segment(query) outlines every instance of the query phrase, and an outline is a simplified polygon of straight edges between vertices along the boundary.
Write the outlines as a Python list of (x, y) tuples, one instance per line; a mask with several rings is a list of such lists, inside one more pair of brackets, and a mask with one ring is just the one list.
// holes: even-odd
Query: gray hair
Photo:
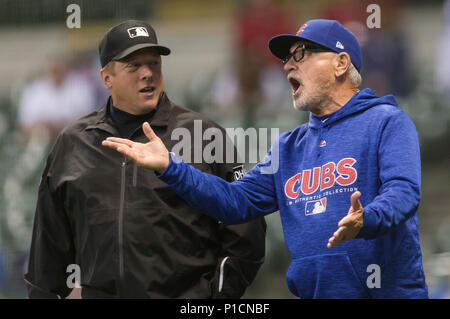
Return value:
[(347, 71), (347, 74), (351, 83), (357, 87), (361, 86), (362, 78), (360, 74), (354, 66), (352, 62), (351, 64)]

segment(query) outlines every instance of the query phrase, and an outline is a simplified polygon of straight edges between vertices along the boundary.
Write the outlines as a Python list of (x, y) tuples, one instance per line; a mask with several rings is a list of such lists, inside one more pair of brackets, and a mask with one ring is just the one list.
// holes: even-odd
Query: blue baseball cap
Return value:
[(300, 27), (296, 34), (284, 34), (273, 37), (269, 40), (268, 46), (273, 55), (283, 60), (289, 53), (290, 47), (296, 42), (300, 40), (306, 40), (327, 48), (337, 53), (344, 52), (348, 53), (352, 62), (356, 69), (360, 72), (362, 64), (362, 55), (360, 46), (356, 38), (348, 29), (344, 27), (336, 20), (316, 19), (307, 22)]

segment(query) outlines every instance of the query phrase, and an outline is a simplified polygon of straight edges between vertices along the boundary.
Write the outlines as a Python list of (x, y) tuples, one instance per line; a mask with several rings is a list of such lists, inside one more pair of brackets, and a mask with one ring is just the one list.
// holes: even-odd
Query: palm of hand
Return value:
[(101, 145), (114, 149), (134, 161), (138, 165), (158, 172), (159, 173), (163, 172), (169, 164), (169, 156), (168, 151), (161, 139), (155, 134), (147, 122), (143, 124), (143, 130), (149, 141), (146, 143), (135, 142), (128, 139), (124, 139), (115, 137), (110, 137), (103, 141)]

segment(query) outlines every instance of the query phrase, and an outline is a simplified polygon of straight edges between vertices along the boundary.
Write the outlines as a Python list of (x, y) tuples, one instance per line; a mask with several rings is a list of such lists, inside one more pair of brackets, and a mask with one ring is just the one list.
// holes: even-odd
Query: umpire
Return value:
[[(263, 218), (242, 225), (228, 226), (194, 210), (148, 170), (142, 169), (122, 155), (100, 144), (106, 137), (124, 137), (140, 143), (147, 140), (141, 128), (143, 122), (148, 121), (159, 136), (170, 149), (177, 142), (170, 138), (175, 128), (184, 128), (193, 133), (195, 120), (201, 121), (203, 130), (217, 128), (224, 132), (222, 127), (196, 113), (173, 104), (164, 91), (164, 79), (161, 68), (161, 55), (170, 55), (170, 49), (158, 44), (155, 32), (149, 24), (131, 19), (115, 26), (106, 32), (99, 46), (102, 69), (100, 73), (105, 86), (110, 90), (111, 96), (104, 107), (82, 118), (65, 128), (59, 136), (48, 158), (40, 186), (34, 223), (28, 271), (25, 276), (30, 298), (66, 298), (72, 291), (67, 281), (71, 269), (80, 269), (81, 297), (86, 298), (240, 298), (254, 278), (264, 259), (266, 225)], [(234, 172), (244, 169), (237, 162), (233, 164), (208, 163), (204, 160), (193, 165), (203, 171), (233, 182)], [(203, 150), (203, 142), (192, 153)]]

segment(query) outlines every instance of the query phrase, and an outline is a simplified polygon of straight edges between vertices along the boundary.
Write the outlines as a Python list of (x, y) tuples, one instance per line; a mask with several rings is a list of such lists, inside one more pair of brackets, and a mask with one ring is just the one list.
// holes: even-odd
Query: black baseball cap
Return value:
[(169, 55), (171, 51), (166, 47), (158, 44), (156, 33), (152, 27), (146, 22), (135, 20), (127, 20), (109, 29), (104, 35), (99, 45), (99, 51), (101, 66), (103, 67), (111, 61), (115, 60), (119, 60), (136, 51), (143, 48), (150, 47), (155, 48), (160, 55)]

